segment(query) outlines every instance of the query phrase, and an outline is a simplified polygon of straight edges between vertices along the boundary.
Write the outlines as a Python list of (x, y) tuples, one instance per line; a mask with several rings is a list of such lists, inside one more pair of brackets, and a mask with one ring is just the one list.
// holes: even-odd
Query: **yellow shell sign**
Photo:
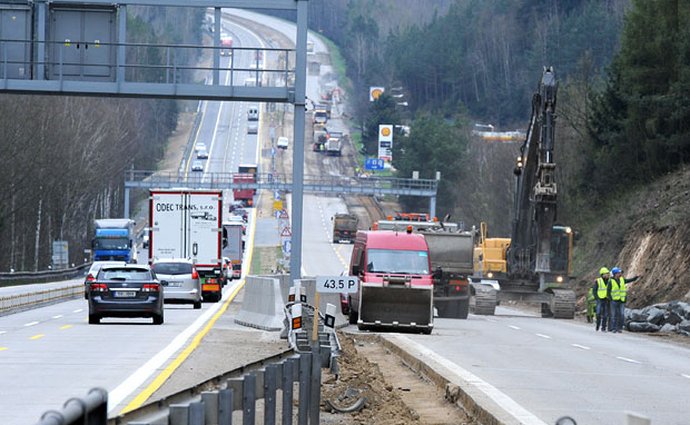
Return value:
[(391, 135), (391, 131), (390, 127), (384, 126), (382, 126), (381, 130), (381, 134), (382, 136), (387, 137)]
[(385, 89), (384, 87), (370, 87), (370, 101), (373, 101), (377, 99), (384, 93)]

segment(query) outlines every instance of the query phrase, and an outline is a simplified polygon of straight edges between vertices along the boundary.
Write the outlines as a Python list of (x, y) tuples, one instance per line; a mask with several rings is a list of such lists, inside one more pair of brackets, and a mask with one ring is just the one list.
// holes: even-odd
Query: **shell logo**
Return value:
[(381, 135), (385, 137), (387, 137), (391, 135), (391, 131), (390, 127), (382, 127), (381, 130)]
[(370, 87), (369, 95), (370, 101), (374, 101), (376, 100), (384, 93), (385, 89), (386, 88), (382, 87), (372, 86), (374, 87)]

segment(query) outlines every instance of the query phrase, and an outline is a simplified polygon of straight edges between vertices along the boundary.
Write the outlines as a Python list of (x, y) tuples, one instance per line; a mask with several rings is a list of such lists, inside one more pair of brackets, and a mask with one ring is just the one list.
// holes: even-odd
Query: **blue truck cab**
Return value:
[(99, 219), (95, 221), (95, 236), (92, 241), (92, 245), (93, 261), (124, 261), (128, 263), (136, 263), (137, 259), (135, 237), (135, 221), (128, 219)]

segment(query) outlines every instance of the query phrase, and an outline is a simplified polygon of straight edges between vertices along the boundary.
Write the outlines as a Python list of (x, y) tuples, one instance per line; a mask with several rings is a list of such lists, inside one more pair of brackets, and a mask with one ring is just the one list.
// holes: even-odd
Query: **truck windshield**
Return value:
[(367, 272), (378, 273), (422, 274), (429, 274), (429, 268), (428, 253), (424, 251), (398, 250), (374, 249), (369, 249), (367, 252)]
[(94, 248), (104, 250), (124, 250), (129, 249), (129, 242), (128, 238), (96, 238), (94, 242)]

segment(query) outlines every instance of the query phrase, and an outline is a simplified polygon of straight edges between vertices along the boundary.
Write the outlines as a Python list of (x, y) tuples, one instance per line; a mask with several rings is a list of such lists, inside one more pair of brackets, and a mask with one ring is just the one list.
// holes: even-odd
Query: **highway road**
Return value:
[[(391, 335), (395, 342), (417, 352), (422, 358), (445, 365), (452, 373), (468, 381), (528, 424), (554, 423), (559, 416), (570, 415), (580, 424), (623, 424), (626, 410), (650, 416), (654, 425), (689, 425), (690, 421), (684, 404), (690, 387), (690, 349), (639, 335), (596, 333), (591, 326), (575, 321), (545, 319), (507, 307), (499, 307), (494, 317), (470, 315), (468, 320), (437, 319), (432, 335)], [(205, 304), (201, 312), (185, 305), (166, 308), (165, 326), (151, 326), (148, 319), (105, 319), (102, 326), (87, 326), (85, 301), (81, 299), (2, 317), (0, 324), (0, 425), (34, 423), (44, 410), (58, 408), (68, 397), (85, 395), (90, 387), (102, 386), (111, 393), (111, 412), (116, 413), (157, 376), (210, 318), (216, 314), (221, 304)], [(239, 162), (249, 162), (258, 152), (256, 136), (246, 136), (246, 104), (209, 104), (204, 107), (204, 118), (198, 138), (211, 148), (206, 171), (233, 171)], [(307, 275), (338, 274), (346, 269), (351, 246), (330, 243), (330, 216), (346, 209), (342, 199), (305, 195), (303, 273)], [(233, 26), (236, 43), (249, 43), (251, 35)], [(265, 18), (262, 23), (294, 32), (286, 22)], [(318, 95), (313, 86), (319, 79), (311, 76), (308, 84), (309, 96)], [(330, 168), (343, 166), (338, 159), (331, 159)], [(307, 162), (316, 161), (314, 154), (307, 151)], [(225, 290), (227, 298), (237, 282)], [(349, 326), (347, 332), (359, 333), (355, 327)], [(324, 48), (317, 43), (316, 50)]]

